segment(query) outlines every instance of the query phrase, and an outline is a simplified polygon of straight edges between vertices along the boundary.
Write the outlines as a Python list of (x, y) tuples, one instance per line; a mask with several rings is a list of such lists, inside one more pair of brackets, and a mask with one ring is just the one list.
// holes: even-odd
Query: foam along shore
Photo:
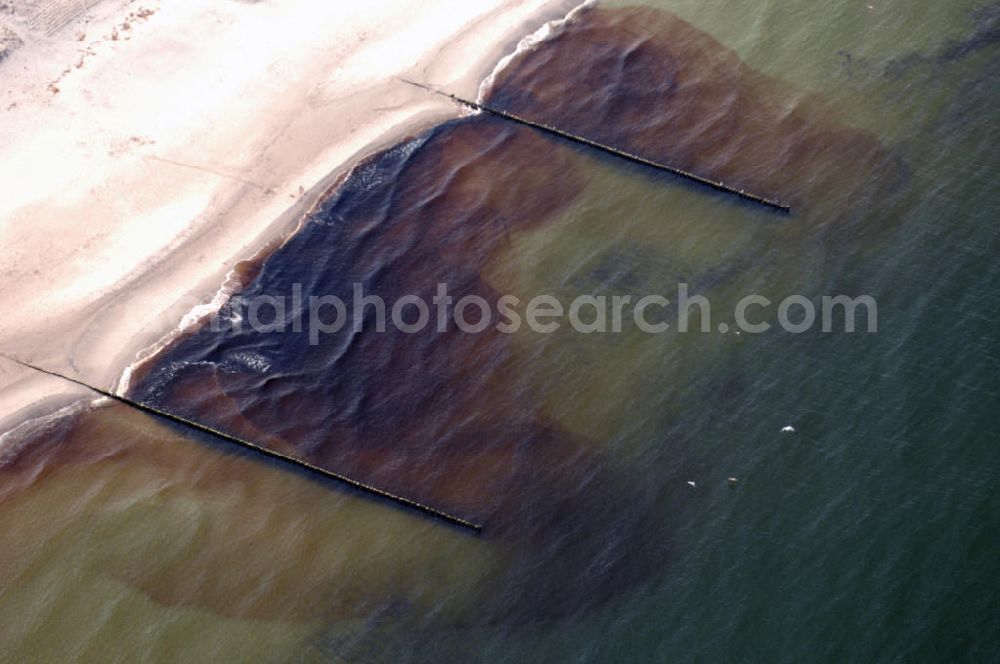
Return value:
[[(13, 13), (0, 13), (0, 24), (17, 36), (0, 65), (0, 279), (0, 352), (30, 360), (106, 388), (115, 385), (124, 369), (187, 321), (221, 303), (220, 286), (240, 260), (265, 250), (293, 230), (307, 210), (359, 157), (463, 112), (455, 103), (399, 81), (406, 77), (475, 98), (480, 83), (523, 36), (566, 14), (576, 3), (548, 0), (375, 0), (363, 4), (300, 0), (241, 2), (234, 0), (111, 0), (96, 4), (87, 0), (13, 1)], [(85, 397), (83, 392), (0, 360), (0, 434), (23, 420)]]

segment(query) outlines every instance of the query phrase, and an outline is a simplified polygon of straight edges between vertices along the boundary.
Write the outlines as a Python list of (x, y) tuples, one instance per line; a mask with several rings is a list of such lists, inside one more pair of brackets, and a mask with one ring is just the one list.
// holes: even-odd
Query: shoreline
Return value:
[[(92, 60), (61, 78), (58, 93), (41, 87), (43, 70), (54, 68), (53, 52), (79, 50), (79, 43), (65, 43), (85, 25), (88, 32), (106, 30), (137, 11), (134, 3), (107, 1), (50, 35), (35, 35), (0, 64), (0, 76), (26, 85), (3, 119), (15, 132), (0, 136), (0, 148), (13, 155), (0, 170), (23, 194), (0, 206), (1, 263), (11, 285), (0, 298), (9, 315), (0, 326), (0, 351), (62, 371), (103, 388), (126, 386), (131, 373), (225, 302), (240, 267), (265, 257), (295, 233), (318, 201), (330, 193), (364, 158), (463, 113), (461, 106), (396, 80), (407, 76), (473, 97), (511, 52), (519, 52), (527, 37), (566, 17), (580, 2), (533, 0), (483, 2), (474, 10), (449, 0), (422, 2), (417, 10), (398, 0), (386, 1), (377, 9), (404, 26), (381, 26), (382, 35), (362, 31), (353, 49), (327, 48), (332, 35), (315, 30), (317, 6), (301, 0), (280, 16), (311, 17), (307, 44), (299, 34), (283, 35), (296, 49), (281, 41), (259, 58), (259, 67), (206, 111), (177, 124), (119, 139), (108, 127), (150, 124), (141, 99), (123, 111), (113, 105), (150, 82), (121, 75), (154, 55), (162, 59), (178, 46), (169, 25), (154, 29), (160, 9), (174, 27), (189, 26), (193, 18), (212, 14), (226, 18), (236, 41), (257, 36), (262, 23), (272, 31), (260, 5), (205, 7), (192, 1), (161, 8), (159, 2), (146, 3), (142, 25), (134, 18), (128, 45), (113, 40), (111, 55), (90, 46)], [(83, 390), (2, 362), (0, 368), (0, 449), (24, 426), (31, 429), (91, 401)], [(233, 43), (216, 48), (216, 37), (203, 44), (198, 34), (185, 36), (193, 70), (206, 58), (221, 71), (233, 66)], [(170, 91), (181, 108), (192, 91), (175, 82)], [(249, 91), (261, 96), (251, 114), (244, 110)], [(401, 48), (419, 56), (399, 67)], [(73, 136), (80, 153), (66, 155), (66, 142)], [(68, 133), (61, 124), (85, 115)], [(39, 231), (38, 219), (54, 222)], [(352, 23), (340, 32), (360, 29)], [(428, 27), (438, 28), (430, 41)]]

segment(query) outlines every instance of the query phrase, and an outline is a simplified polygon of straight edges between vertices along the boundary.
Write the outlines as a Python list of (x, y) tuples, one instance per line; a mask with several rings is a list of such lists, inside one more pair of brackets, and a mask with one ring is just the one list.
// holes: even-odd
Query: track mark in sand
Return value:
[(177, 161), (153, 155), (142, 155), (142, 158), (161, 162), (181, 167), (192, 169), (211, 174), (227, 179), (233, 180), (259, 189), (263, 191), (268, 191), (267, 187), (257, 182), (243, 178), (239, 176), (222, 172), (211, 168), (194, 164)]
[(15, 14), (23, 18), (31, 30), (50, 37), (96, 4), (101, 0), (21, 0), (12, 4)]

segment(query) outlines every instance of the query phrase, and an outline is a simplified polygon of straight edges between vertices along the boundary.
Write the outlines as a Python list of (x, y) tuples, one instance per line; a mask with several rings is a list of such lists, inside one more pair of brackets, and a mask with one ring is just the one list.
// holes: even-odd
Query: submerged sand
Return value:
[[(18, 2), (0, 15), (11, 47), (0, 65), (0, 181), (4, 190), (0, 202), (0, 352), (27, 359), (107, 388), (116, 384), (123, 370), (181, 327), (222, 302), (220, 288), (239, 261), (271, 247), (291, 232), (318, 198), (361, 156), (462, 112), (454, 103), (399, 81), (406, 78), (445, 87), (460, 95), (475, 96), (480, 83), (522, 37), (576, 5), (560, 0), (377, 0), (363, 5), (296, 0), (278, 3), (219, 0)], [(74, 387), (0, 361), (0, 431), (88, 395)]]

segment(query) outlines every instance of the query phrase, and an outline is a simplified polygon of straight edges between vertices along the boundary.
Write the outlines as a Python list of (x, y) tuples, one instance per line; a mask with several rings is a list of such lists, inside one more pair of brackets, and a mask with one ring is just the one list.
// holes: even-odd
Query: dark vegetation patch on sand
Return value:
[(1, 24), (0, 25), (0, 63), (11, 55), (15, 50), (23, 44), (23, 42), (19, 35), (11, 29)]

